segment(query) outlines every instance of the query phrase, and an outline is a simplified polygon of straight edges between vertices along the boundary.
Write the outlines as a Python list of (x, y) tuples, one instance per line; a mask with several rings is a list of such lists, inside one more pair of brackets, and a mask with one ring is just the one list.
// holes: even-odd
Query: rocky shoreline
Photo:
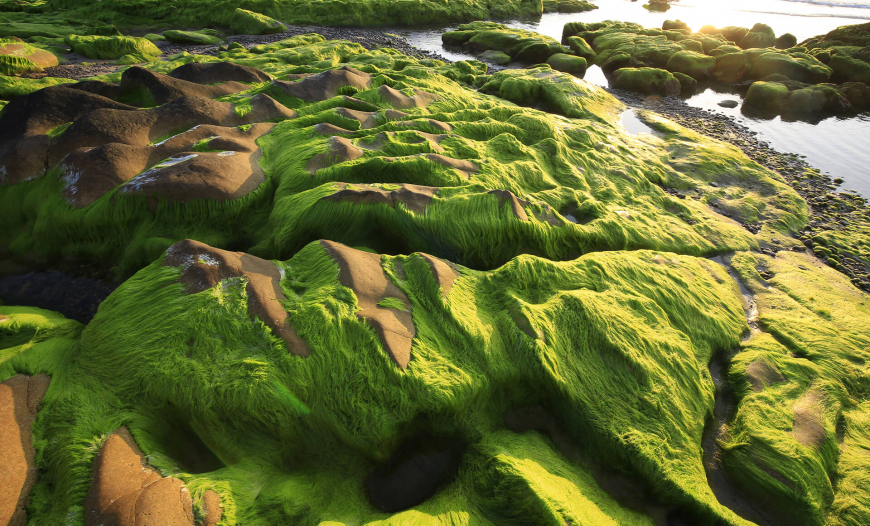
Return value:
[[(647, 97), (623, 90), (610, 89), (609, 92), (631, 107), (650, 110), (663, 115), (685, 127), (740, 148), (746, 155), (763, 166), (780, 174), (806, 201), (812, 214), (808, 226), (795, 235), (811, 250), (816, 247), (813, 238), (823, 232), (845, 232), (857, 223), (866, 223), (870, 218), (870, 209), (865, 198), (848, 192), (836, 192), (838, 182), (810, 165), (797, 154), (779, 152), (757, 137), (757, 133), (740, 124), (729, 116), (690, 106), (678, 97)], [(870, 292), (870, 279), (866, 263), (844, 254), (834, 267), (848, 276), (854, 285), (866, 292)], [(772, 245), (762, 250), (776, 252), (782, 248)], [(828, 259), (822, 251), (816, 250), (818, 256), (824, 261)]]
[[(798, 155), (779, 152), (757, 137), (756, 133), (727, 116), (707, 110), (692, 107), (679, 97), (649, 97), (625, 90), (607, 88), (609, 92), (631, 107), (649, 110), (662, 114), (681, 125), (740, 148), (746, 155), (760, 164), (780, 174), (808, 202), (812, 215), (807, 227), (796, 235), (811, 250), (815, 244), (813, 238), (822, 232), (843, 231), (856, 221), (870, 221), (870, 210), (864, 197), (843, 192), (835, 193), (837, 187), (832, 178), (812, 167)], [(341, 39), (359, 43), (369, 49), (392, 48), (411, 57), (436, 59), (449, 63), (453, 62), (436, 53), (412, 46), (406, 38), (381, 28), (356, 28), (313, 26), (289, 26), (288, 31), (269, 35), (240, 35), (227, 38), (227, 43), (236, 42), (248, 48), (308, 33), (318, 33), (329, 39)], [(82, 64), (69, 63), (45, 69), (45, 76), (78, 79), (112, 72), (120, 67), (107, 63)], [(855, 286), (870, 293), (870, 271), (864, 261), (845, 255), (832, 265), (849, 277)], [(166, 57), (182, 52), (215, 56), (221, 51), (218, 45), (191, 45), (157, 42)], [(774, 253), (781, 248), (774, 245), (763, 247), (763, 252)], [(504, 68), (488, 64), (491, 71), (498, 71)], [(758, 225), (745, 225), (749, 230), (758, 229)], [(818, 253), (823, 260), (828, 260), (825, 253)]]

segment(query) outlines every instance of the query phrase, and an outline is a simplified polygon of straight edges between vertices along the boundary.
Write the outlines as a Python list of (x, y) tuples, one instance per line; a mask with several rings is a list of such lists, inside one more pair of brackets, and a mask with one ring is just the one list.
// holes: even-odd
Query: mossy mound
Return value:
[(22, 42), (17, 39), (0, 38), (0, 75), (10, 76), (28, 72), (39, 71), (45, 68), (55, 66), (59, 63), (57, 56), (50, 52), (37, 46)]
[(865, 106), (865, 91), (859, 86), (852, 84), (845, 84), (841, 87), (828, 84), (816, 85), (809, 85), (798, 83), (770, 82), (754, 82), (747, 92), (743, 108), (745, 112), (768, 118), (781, 114), (792, 117), (803, 118), (821, 115), (844, 114), (853, 114), (857, 110), (850, 100), (856, 100), (858, 112)]
[(842, 26), (823, 35), (815, 36), (800, 43), (800, 45), (809, 49), (834, 47), (840, 46), (866, 47), (870, 46), (870, 23)]
[(585, 0), (543, 0), (543, 13), (550, 13), (556, 12), (561, 13), (578, 13), (593, 10), (599, 7)]
[(223, 37), (202, 30), (196, 31), (168, 30), (163, 32), (163, 37), (167, 40), (174, 43), (205, 45), (215, 45), (223, 43)]
[(286, 26), (280, 22), (268, 16), (239, 8), (234, 11), (231, 27), (234, 32), (238, 34), (269, 34), (283, 32), (287, 30)]
[(127, 55), (142, 55), (154, 57), (161, 55), (161, 51), (148, 39), (139, 37), (119, 36), (90, 36), (70, 35), (65, 38), (65, 42), (75, 52), (89, 58), (110, 60), (119, 59)]
[(665, 70), (653, 68), (623, 68), (615, 71), (613, 75), (614, 88), (640, 92), (651, 95), (669, 96), (678, 95), (681, 91), (681, 82), (669, 72)]
[(559, 44), (556, 40), (544, 35), (523, 29), (509, 28), (505, 25), (492, 22), (473, 22), (468, 24), (461, 25), (456, 31), (447, 32), (442, 35), (442, 40), (445, 45), (463, 46), (475, 51), (495, 50), (503, 52), (515, 60), (530, 63), (545, 62), (549, 56), (559, 53), (571, 53), (571, 51)]
[[(205, 3), (194, 0), (179, 0), (169, 5), (157, 3), (150, 0), (103, 0), (99, 2), (88, 0), (9, 0), (0, 4), (6, 18), (19, 14), (29, 19), (20, 22), (31, 23), (33, 18), (39, 19), (39, 26), (50, 20), (49, 25), (67, 20), (74, 26), (80, 26), (82, 22), (106, 25), (106, 22), (127, 28), (138, 27), (231, 27), (239, 7), (285, 23), (297, 25), (350, 26), (404, 26), (537, 16), (543, 14), (543, 2), (539, 0), (506, 0), (495, 2), (476, 0), (463, 0), (447, 2), (436, 0), (422, 0), (398, 4), (393, 0), (277, 0), (273, 2), (240, 3), (232, 0), (221, 0)], [(53, 27), (21, 27), (17, 19), (14, 27), (8, 27), (9, 31), (37, 32), (55, 37)], [(561, 0), (557, 3), (567, 9), (587, 6), (586, 2), (573, 0)], [(79, 31), (67, 33), (96, 34)], [(0, 23), (0, 36), (5, 28)], [(22, 33), (14, 35), (24, 38)]]
[(565, 72), (581, 78), (584, 76), (587, 68), (587, 62), (585, 58), (566, 54), (559, 53), (550, 56), (547, 60), (547, 64), (551, 66), (554, 70)]
[[(695, 524), (747, 524), (710, 486), (702, 443), (715, 411), (717, 386), (707, 367), (714, 358), (732, 357), (731, 382), (742, 387), (741, 360), (771, 338), (812, 358), (818, 372), (766, 358), (746, 375), (760, 385), (788, 383), (790, 390), (762, 406), (741, 387), (733, 435), (722, 436), (724, 468), (783, 517), (801, 516), (810, 524), (870, 515), (863, 486), (866, 407), (864, 324), (870, 323), (862, 295), (841, 280), (818, 301), (852, 317), (817, 334), (798, 327), (810, 314), (790, 307), (793, 300), (821, 310), (807, 298), (833, 272), (785, 249), (800, 245), (788, 235), (807, 226), (807, 206), (783, 180), (730, 146), (702, 136), (651, 113), (637, 113), (657, 133), (629, 136), (618, 122), (624, 106), (601, 88), (545, 65), (487, 75), (481, 62), (440, 63), (309, 34), (250, 49), (235, 49), (210, 57), (184, 54), (71, 86), (55, 86), (11, 99), (0, 115), (0, 244), (15, 258), (112, 262), (117, 276), (128, 276), (86, 327), (34, 308), (0, 306), (0, 381), (44, 373), (52, 378), (33, 424), (33, 457), (41, 472), (29, 494), (28, 520), (37, 523), (112, 521), (113, 513), (180, 524), (629, 524), (654, 524), (664, 516)], [(703, 257), (734, 251), (733, 266), (748, 284), (756, 271), (768, 276), (758, 289), (763, 334), (751, 332), (739, 287), (723, 266)], [(837, 408), (844, 408), (843, 442), (849, 448), (834, 461), (836, 423)], [(785, 250), (772, 259), (752, 251), (775, 244)], [(821, 478), (837, 470), (846, 493)], [(756, 407), (773, 406), (777, 419), (766, 420)], [(801, 422), (796, 431), (779, 429), (792, 416)], [(802, 264), (805, 274), (793, 280), (783, 277)]]

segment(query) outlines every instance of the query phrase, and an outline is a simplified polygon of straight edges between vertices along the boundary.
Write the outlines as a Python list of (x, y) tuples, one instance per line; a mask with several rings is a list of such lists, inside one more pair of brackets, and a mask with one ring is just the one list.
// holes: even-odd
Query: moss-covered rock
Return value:
[(750, 31), (748, 28), (736, 26), (729, 26), (721, 28), (721, 29), (711, 25), (704, 25), (698, 31), (697, 33), (709, 35), (720, 35), (729, 42), (738, 43), (742, 41)]
[(746, 94), (743, 107), (757, 110), (763, 113), (769, 113), (774, 114), (778, 113), (789, 94), (789, 90), (784, 84), (777, 82), (765, 82), (759, 81), (752, 84)]
[(869, 23), (842, 26), (823, 35), (816, 36), (801, 42), (801, 45), (809, 49), (822, 48), (826, 48), (838, 46), (844, 46), (865, 47), (870, 46), (870, 21)]
[(152, 42), (155, 42), (166, 41), (165, 36), (164, 38), (162, 34), (148, 33), (143, 36), (143, 38), (145, 38)]
[(680, 94), (683, 96), (689, 96), (695, 93), (698, 85), (698, 81), (694, 78), (688, 75), (678, 72), (673, 72), (674, 77), (680, 82), (681, 90)]
[(797, 40), (795, 36), (789, 33), (785, 33), (776, 38), (775, 45), (776, 49), (787, 49), (794, 48), (797, 44)]
[(543, 13), (578, 13), (593, 10), (599, 7), (585, 0), (543, 0)]
[(554, 54), (549, 57), (546, 63), (556, 70), (568, 73), (581, 78), (584, 76), (587, 68), (587, 63), (585, 58), (577, 56), (564, 54)]
[(740, 47), (744, 49), (774, 47), (776, 39), (773, 29), (764, 24), (759, 23), (754, 25), (744, 37), (737, 42)]
[(286, 31), (287, 27), (282, 23), (268, 16), (255, 12), (237, 8), (233, 14), (232, 22), (230, 26), (233, 31), (238, 34), (252, 34), (256, 35), (277, 33)]
[(55, 66), (59, 63), (57, 56), (45, 49), (13, 39), (3, 38), (0, 42), (0, 75), (17, 75), (29, 72), (40, 71), (44, 68)]
[(691, 31), (687, 23), (683, 22), (680, 20), (671, 21), (673, 20), (667, 20), (663, 22), (662, 29), (665, 30), (675, 30), (673, 29), (685, 30), (691, 33)]
[(595, 52), (583, 38), (576, 36), (572, 36), (568, 38), (568, 45), (575, 55), (585, 58), (588, 61), (594, 59), (595, 55)]
[(486, 50), (480, 54), (480, 58), (485, 61), (490, 62), (497, 65), (506, 65), (511, 62), (511, 57), (505, 53), (501, 51), (493, 50)]
[(870, 63), (849, 56), (845, 53), (837, 53), (829, 58), (827, 65), (832, 71), (831, 79), (837, 82), (861, 82), (866, 84), (870, 84)]
[(222, 37), (202, 31), (167, 30), (162, 33), (163, 37), (167, 40), (174, 43), (202, 45), (215, 45), (220, 44), (224, 41)]
[(665, 70), (654, 68), (624, 68), (616, 70), (613, 74), (613, 87), (626, 90), (650, 95), (671, 96), (680, 94), (682, 88), (679, 80), (672, 74)]
[(509, 28), (505, 25), (492, 22), (475, 22), (459, 26), (458, 30), (442, 34), (442, 41), (447, 45), (463, 45), (474, 51), (494, 50), (503, 52), (519, 62), (536, 63), (545, 62), (549, 56), (558, 53), (565, 53), (570, 51), (561, 45), (554, 39), (528, 30)]
[(673, 72), (678, 72), (689, 76), (697, 80), (703, 80), (709, 78), (716, 71), (717, 62), (717, 58), (690, 51), (680, 51), (671, 56), (666, 65), (667, 70)]
[(94, 59), (115, 60), (127, 55), (138, 54), (156, 57), (161, 55), (161, 51), (148, 39), (140, 37), (118, 36), (91, 36), (69, 35), (65, 40), (73, 51), (86, 57)]
[(773, 74), (779, 74), (796, 81), (810, 83), (819, 83), (828, 81), (831, 76), (832, 69), (810, 55), (799, 53), (786, 54), (779, 52), (769, 52), (756, 57), (749, 73), (750, 78), (760, 79)]
[(790, 91), (781, 111), (788, 114), (797, 115), (840, 114), (849, 113), (853, 110), (848, 98), (839, 92), (834, 85), (818, 85), (810, 86)]
[(718, 56), (716, 60), (716, 68), (714, 72), (714, 76), (719, 82), (732, 83), (737, 82), (743, 78), (749, 69), (750, 65), (749, 57), (743, 52), (731, 53)]

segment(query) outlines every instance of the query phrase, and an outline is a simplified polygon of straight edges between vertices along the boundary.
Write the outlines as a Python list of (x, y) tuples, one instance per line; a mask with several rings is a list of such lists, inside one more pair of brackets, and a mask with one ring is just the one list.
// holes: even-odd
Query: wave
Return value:
[[(782, 0), (789, 2), (804, 3), (831, 7), (864, 9), (870, 9), (870, 1), (846, 0)], [(828, 16), (838, 16), (836, 15), (825, 15)]]
[[(835, 12), (837, 13), (811, 13), (805, 14), (790, 12), (775, 11), (755, 10), (740, 10), (740, 12), (789, 16), (804, 17), (811, 18), (815, 17), (824, 18), (836, 18), (862, 20), (870, 20), (870, 13), (865, 15)], [(803, 0), (784, 0), (787, 1), (805, 1)]]

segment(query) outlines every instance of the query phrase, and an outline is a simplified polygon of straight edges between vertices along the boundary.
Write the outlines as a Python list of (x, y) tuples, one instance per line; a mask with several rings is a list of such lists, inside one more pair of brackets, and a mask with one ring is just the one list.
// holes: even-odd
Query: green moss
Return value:
[(665, 70), (654, 68), (622, 68), (615, 71), (613, 75), (613, 86), (618, 89), (622, 89), (647, 94), (651, 94), (665, 96), (670, 96), (679, 94), (681, 90), (681, 82), (669, 72)]
[(214, 45), (223, 43), (223, 38), (200, 31), (191, 31), (169, 30), (162, 33), (163, 37), (170, 42), (177, 43), (204, 45)]
[(70, 46), (73, 51), (86, 57), (94, 59), (115, 60), (130, 55), (158, 57), (162, 52), (148, 39), (139, 37), (115, 36), (87, 36), (71, 35), (66, 38), (66, 44)]
[(231, 27), (234, 32), (238, 34), (269, 34), (283, 32), (287, 30), (286, 26), (280, 22), (268, 16), (239, 8), (234, 11)]
[(10, 100), (14, 98), (28, 94), (43, 88), (55, 85), (76, 82), (72, 79), (52, 77), (45, 77), (38, 79), (21, 78), (5, 76), (0, 76), (0, 99), (5, 100)]
[(442, 41), (448, 45), (463, 45), (473, 50), (480, 51), (491, 50), (500, 51), (519, 61), (532, 63), (543, 62), (551, 55), (569, 51), (550, 37), (526, 30), (514, 28), (492, 22), (474, 22), (459, 26), (458, 30), (442, 34)]

